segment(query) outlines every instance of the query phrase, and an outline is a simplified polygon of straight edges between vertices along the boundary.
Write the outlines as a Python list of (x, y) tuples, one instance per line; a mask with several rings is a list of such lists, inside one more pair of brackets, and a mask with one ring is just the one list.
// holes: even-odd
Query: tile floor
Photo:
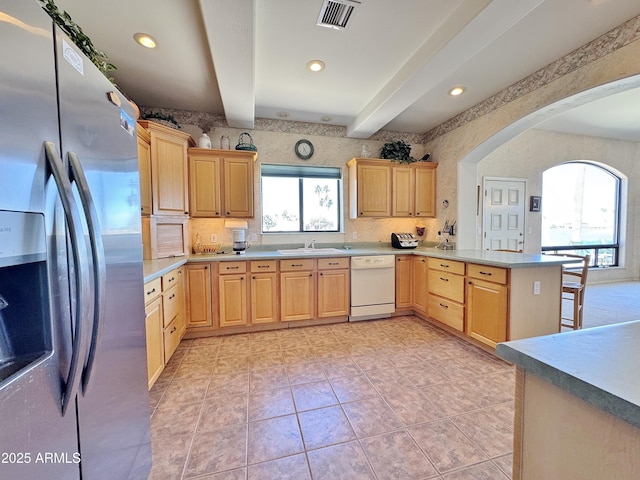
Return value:
[(151, 391), (153, 467), (150, 479), (252, 480), (257, 479), (374, 479), (505, 480), (510, 478), (512, 457), (514, 370), (510, 365), (415, 317), (399, 317), (389, 320), (349, 323), (183, 341)]

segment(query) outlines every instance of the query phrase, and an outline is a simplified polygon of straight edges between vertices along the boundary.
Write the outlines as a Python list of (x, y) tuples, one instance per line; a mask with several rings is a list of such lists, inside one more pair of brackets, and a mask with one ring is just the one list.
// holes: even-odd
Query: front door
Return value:
[(483, 226), (483, 250), (524, 250), (525, 190), (526, 186), (525, 180), (509, 179), (484, 179)]

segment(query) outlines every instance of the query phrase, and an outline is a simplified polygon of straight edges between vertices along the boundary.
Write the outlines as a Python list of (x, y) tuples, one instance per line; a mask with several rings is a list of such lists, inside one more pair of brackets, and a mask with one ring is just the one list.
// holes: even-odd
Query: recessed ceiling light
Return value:
[(308, 62), (306, 66), (307, 68), (313, 72), (318, 72), (322, 71), (325, 67), (325, 63), (320, 60), (313, 60), (309, 62)]
[(147, 34), (143, 33), (136, 33), (133, 37), (136, 42), (142, 46), (146, 48), (152, 49), (156, 47), (156, 40), (151, 36)]
[(456, 86), (449, 90), (448, 94), (452, 96), (458, 96), (464, 93), (466, 89), (462, 86)]
[(328, 115), (325, 115), (321, 117), (321, 121), (325, 122), (329, 122), (333, 120), (333, 117)]
[(281, 118), (286, 118), (290, 115), (288, 114), (290, 113), (282, 111), (277, 113), (277, 116)]

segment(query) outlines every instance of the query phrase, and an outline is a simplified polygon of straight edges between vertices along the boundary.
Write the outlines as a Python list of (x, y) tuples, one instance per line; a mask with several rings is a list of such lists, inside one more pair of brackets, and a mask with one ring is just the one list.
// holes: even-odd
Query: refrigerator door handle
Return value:
[(82, 390), (83, 396), (88, 388), (95, 359), (96, 350), (101, 334), (101, 319), (103, 314), (106, 276), (106, 266), (105, 253), (99, 220), (89, 185), (79, 158), (74, 152), (69, 152), (68, 157), (72, 181), (76, 183), (87, 223), (93, 263), (94, 290), (93, 307), (93, 318), (91, 332), (91, 339), (88, 349), (82, 377)]
[(55, 182), (63, 208), (69, 234), (69, 239), (72, 250), (73, 260), (76, 267), (75, 278), (75, 309), (76, 315), (72, 345), (72, 351), (68, 375), (62, 393), (61, 404), (63, 417), (75, 397), (79, 382), (80, 373), (82, 366), (81, 356), (86, 350), (86, 337), (84, 325), (88, 316), (88, 292), (89, 278), (87, 261), (88, 257), (78, 209), (74, 199), (71, 185), (63, 164), (57, 154), (54, 144), (50, 142), (44, 142), (45, 154)]

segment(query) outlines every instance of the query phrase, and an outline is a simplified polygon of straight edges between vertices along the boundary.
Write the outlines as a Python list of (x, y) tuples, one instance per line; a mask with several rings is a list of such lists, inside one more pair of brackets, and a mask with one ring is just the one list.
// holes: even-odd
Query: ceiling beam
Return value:
[(353, 138), (368, 138), (400, 114), (456, 70), (518, 22), (545, 0), (520, 0), (516, 2), (509, 0), (465, 0), (372, 99), (347, 127), (347, 136)]
[(255, 111), (255, 0), (199, 0), (207, 38), (227, 122), (230, 127), (252, 129), (254, 125)]

